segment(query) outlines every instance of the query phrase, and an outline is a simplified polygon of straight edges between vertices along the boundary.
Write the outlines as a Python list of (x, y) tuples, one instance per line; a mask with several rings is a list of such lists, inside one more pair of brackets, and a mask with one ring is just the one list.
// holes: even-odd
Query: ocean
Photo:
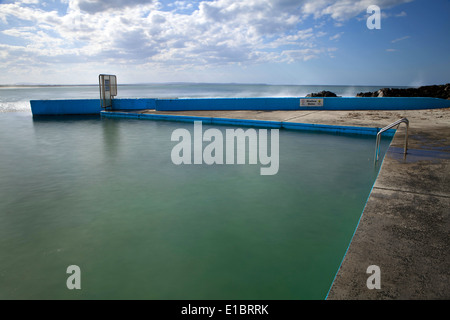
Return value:
[[(240, 97), (303, 97), (310, 93), (319, 92), (323, 90), (334, 92), (337, 96), (351, 97), (361, 92), (375, 91), (388, 86), (339, 86), (307, 85), (277, 85), (255, 84), (222, 84), (200, 83), (170, 83), (167, 84), (118, 85), (118, 98), (217, 98)], [(84, 86), (7, 86), (0, 87), (0, 113), (5, 112), (31, 112), (30, 104), (29, 100), (50, 99), (99, 99), (99, 93), (98, 86), (94, 85)]]

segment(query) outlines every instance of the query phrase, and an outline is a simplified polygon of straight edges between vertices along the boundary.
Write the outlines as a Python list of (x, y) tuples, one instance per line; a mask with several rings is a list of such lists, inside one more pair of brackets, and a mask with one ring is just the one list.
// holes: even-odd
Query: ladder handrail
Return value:
[(381, 136), (382, 133), (396, 126), (400, 126), (401, 123), (405, 123), (406, 125), (404, 152), (405, 156), (407, 153), (408, 143), (409, 123), (408, 119), (407, 118), (403, 118), (396, 121), (381, 129), (377, 134), (376, 144), (375, 155), (375, 162), (378, 161), (379, 155), (380, 144)]

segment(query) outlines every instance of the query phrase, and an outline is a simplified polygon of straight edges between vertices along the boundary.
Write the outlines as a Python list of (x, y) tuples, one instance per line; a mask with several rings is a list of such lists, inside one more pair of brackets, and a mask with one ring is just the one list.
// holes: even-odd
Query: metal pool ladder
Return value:
[(405, 139), (404, 152), (405, 156), (407, 154), (408, 142), (409, 123), (408, 119), (404, 118), (401, 119), (396, 121), (383, 128), (377, 133), (376, 144), (375, 154), (375, 158), (374, 162), (376, 163), (378, 161), (379, 157), (380, 146), (381, 134), (386, 131), (396, 126), (398, 126), (402, 123), (405, 123), (406, 125)]

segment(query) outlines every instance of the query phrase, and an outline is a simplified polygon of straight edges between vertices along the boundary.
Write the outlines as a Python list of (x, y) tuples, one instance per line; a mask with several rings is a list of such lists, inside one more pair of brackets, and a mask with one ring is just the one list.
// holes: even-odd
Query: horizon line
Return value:
[[(423, 86), (444, 85), (448, 83), (436, 84), (405, 85), (392, 85), (387, 84), (381, 85), (359, 84), (314, 84), (270, 84), (266, 83), (226, 82), (187, 82), (149, 82), (127, 83), (118, 84), (118, 86), (148, 85), (171, 85), (182, 84), (205, 85), (248, 85), (271, 86), (312, 86), (335, 87), (378, 87), (382, 88), (395, 87), (419, 87)], [(84, 84), (56, 84), (34, 83), (19, 83), (15, 84), (0, 84), (0, 87), (64, 87), (87, 86), (98, 86), (98, 83)]]

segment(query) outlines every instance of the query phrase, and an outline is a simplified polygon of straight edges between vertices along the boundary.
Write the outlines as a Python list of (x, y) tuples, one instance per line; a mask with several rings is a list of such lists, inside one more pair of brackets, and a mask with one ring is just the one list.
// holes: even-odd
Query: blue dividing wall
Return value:
[[(135, 112), (118, 112), (102, 111), (101, 115), (105, 117), (118, 118), (124, 118), (141, 119), (167, 121), (190, 122), (200, 121), (206, 124), (231, 125), (236, 126), (272, 128), (306, 131), (324, 132), (333, 133), (351, 134), (376, 135), (381, 128), (369, 127), (340, 126), (334, 125), (312, 124), (282, 121), (260, 120), (242, 119), (224, 118), (206, 117), (159, 114), (150, 114)], [(384, 134), (384, 136), (393, 136), (397, 130), (393, 129), (389, 129)]]
[[(216, 110), (320, 110), (410, 110), (444, 108), (450, 108), (450, 100), (434, 98), (407, 97), (403, 98), (391, 98), (389, 97), (381, 98), (336, 97), (338, 98), (318, 98), (323, 100), (323, 106), (305, 107), (300, 106), (300, 99), (312, 99), (310, 98), (212, 98), (190, 99), (152, 99), (148, 98), (136, 99), (113, 99), (113, 110), (134, 110), (155, 109), (159, 111)], [(99, 99), (79, 99), (77, 100), (31, 100), (30, 102), (33, 115), (58, 115), (81, 114), (99, 114), (101, 110)]]

